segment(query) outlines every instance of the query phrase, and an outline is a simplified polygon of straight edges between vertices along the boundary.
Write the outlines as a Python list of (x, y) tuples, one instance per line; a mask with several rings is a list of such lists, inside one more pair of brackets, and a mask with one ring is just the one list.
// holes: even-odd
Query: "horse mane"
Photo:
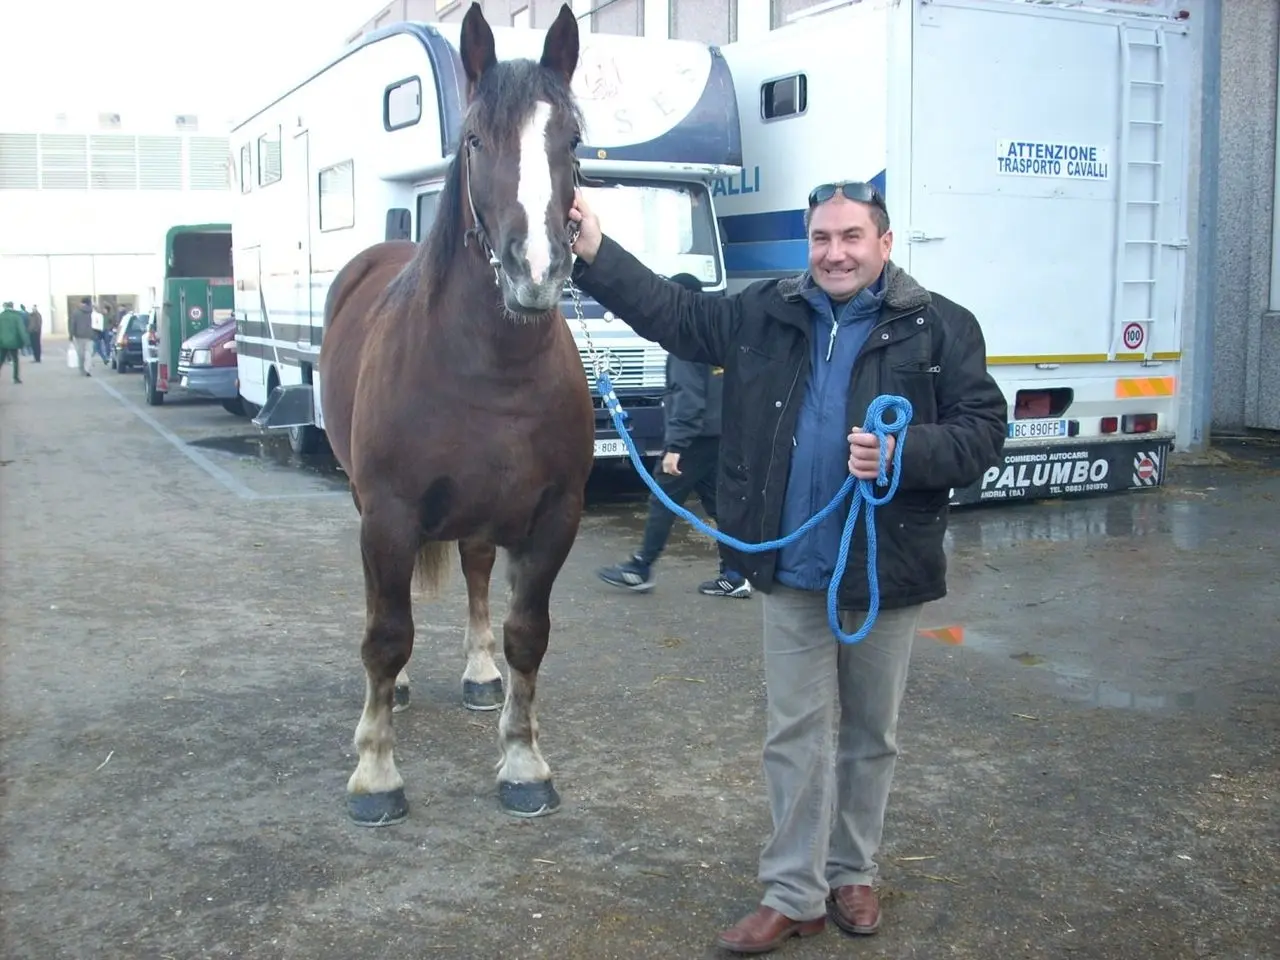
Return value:
[(419, 288), (425, 287), (426, 307), (431, 309), (443, 287), (454, 258), (463, 244), (467, 228), (463, 216), (464, 196), (462, 171), (466, 146), (460, 145), (447, 169), (444, 183), (434, 220), (419, 252)]
[(545, 100), (555, 109), (569, 116), (580, 130), (583, 124), (582, 113), (567, 85), (552, 71), (529, 59), (518, 59), (499, 62), (483, 73), (464, 118), (458, 147), (447, 169), (435, 218), (417, 257), (418, 291), (425, 294), (426, 308), (431, 309), (442, 291), (454, 261), (466, 242), (476, 243), (466, 237), (468, 228), (464, 220), (465, 202), (463, 172), (468, 134), (478, 135), (483, 142), (503, 137), (514, 137), (538, 100)]

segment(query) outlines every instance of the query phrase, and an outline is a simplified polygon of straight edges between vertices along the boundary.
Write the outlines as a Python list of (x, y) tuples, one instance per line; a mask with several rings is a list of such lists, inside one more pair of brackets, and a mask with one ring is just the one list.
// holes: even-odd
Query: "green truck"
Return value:
[(182, 344), (189, 336), (232, 317), (234, 308), (231, 225), (226, 223), (175, 225), (166, 232), (164, 248), (164, 275), (143, 341), (143, 388), (149, 405), (162, 404), (172, 381), (176, 382)]

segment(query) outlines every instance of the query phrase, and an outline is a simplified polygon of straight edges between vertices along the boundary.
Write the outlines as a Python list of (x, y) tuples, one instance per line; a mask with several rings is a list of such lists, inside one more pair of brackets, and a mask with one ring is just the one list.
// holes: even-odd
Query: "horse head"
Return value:
[(496, 60), (493, 35), (477, 2), (472, 4), (462, 24), (459, 53), (466, 73), (468, 105), (461, 136), (466, 195), (474, 233), (495, 271), (505, 306), (513, 315), (532, 316), (547, 314), (557, 306), (572, 266), (571, 238), (568, 214), (573, 201), (577, 163), (574, 153), (581, 140), (582, 116), (569, 88), (579, 57), (579, 25), (566, 3), (546, 35), (541, 60)]

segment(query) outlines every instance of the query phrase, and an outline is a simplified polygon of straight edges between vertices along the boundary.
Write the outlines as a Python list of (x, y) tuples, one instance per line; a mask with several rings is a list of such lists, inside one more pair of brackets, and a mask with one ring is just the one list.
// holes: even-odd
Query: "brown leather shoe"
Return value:
[(860, 935), (871, 935), (876, 932), (880, 923), (881, 913), (878, 895), (871, 885), (847, 885), (833, 889), (829, 902), (831, 907), (830, 914), (837, 926), (848, 933)]
[(807, 937), (815, 935), (824, 931), (826, 918), (822, 917), (806, 921), (794, 920), (772, 908), (763, 905), (718, 936), (717, 945), (733, 952), (747, 954), (758, 954), (771, 952), (792, 936)]

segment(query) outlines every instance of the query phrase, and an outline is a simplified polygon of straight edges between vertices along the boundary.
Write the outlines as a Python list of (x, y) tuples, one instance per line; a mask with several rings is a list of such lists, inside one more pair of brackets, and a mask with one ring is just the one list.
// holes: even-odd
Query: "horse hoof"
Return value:
[(503, 685), (501, 677), (487, 682), (463, 681), (463, 704), (468, 709), (476, 711), (491, 711), (500, 708), (504, 701)]
[(408, 804), (403, 788), (398, 788), (389, 792), (348, 794), (347, 802), (349, 816), (358, 825), (368, 827), (378, 827), (396, 824), (405, 820), (408, 814)]
[(394, 689), (393, 713), (402, 711), (408, 708), (410, 700), (410, 688), (406, 685), (397, 685)]
[(499, 782), (499, 797), (503, 810), (510, 815), (522, 818), (534, 818), (555, 813), (560, 808), (560, 798), (551, 781), (542, 781), (521, 783)]

